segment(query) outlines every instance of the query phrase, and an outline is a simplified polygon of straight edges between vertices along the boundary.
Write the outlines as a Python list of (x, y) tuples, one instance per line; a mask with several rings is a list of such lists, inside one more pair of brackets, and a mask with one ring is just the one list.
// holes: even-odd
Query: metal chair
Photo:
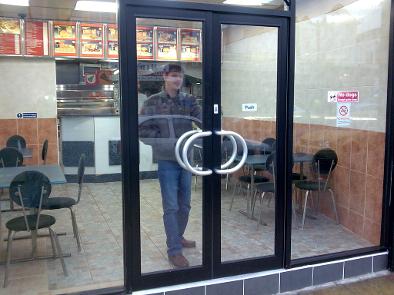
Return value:
[(23, 164), (23, 157), (22, 153), (17, 150), (17, 149), (9, 147), (7, 147), (0, 150), (0, 167), (15, 167), (22, 166)]
[(77, 242), (78, 251), (81, 251), (80, 237), (76, 220), (75, 212), (73, 211), (73, 207), (79, 203), (81, 197), (85, 167), (85, 154), (82, 154), (79, 161), (78, 172), (78, 182), (79, 186), (78, 190), (77, 199), (70, 197), (54, 197), (48, 198), (47, 202), (43, 204), (42, 209), (46, 210), (69, 209), (70, 210), (73, 232), (75, 238)]
[(43, 144), (41, 154), (41, 158), (43, 162), (44, 166), (46, 163), (47, 156), (48, 150), (48, 141), (46, 138)]
[(267, 171), (271, 174), (272, 180), (267, 182), (257, 184), (252, 202), (252, 218), (254, 214), (255, 204), (255, 203), (257, 199), (257, 194), (260, 194), (260, 206), (261, 208), (257, 226), (261, 223), (263, 214), (263, 203), (266, 193), (269, 193), (275, 195), (275, 175), (276, 157), (275, 153), (271, 153), (266, 162), (266, 167)]
[(327, 148), (318, 151), (313, 158), (312, 165), (312, 169), (315, 175), (316, 180), (301, 180), (295, 182), (295, 187), (300, 190), (305, 191), (305, 195), (304, 199), (303, 210), (302, 223), (301, 227), (303, 230), (305, 221), (306, 213), (306, 209), (308, 201), (309, 193), (318, 192), (318, 197), (317, 204), (319, 201), (320, 193), (325, 192), (329, 192), (332, 202), (333, 209), (335, 214), (337, 225), (339, 221), (334, 194), (334, 193), (329, 184), (330, 177), (338, 162), (338, 158), (336, 152), (331, 149)]
[[(49, 179), (42, 173), (35, 171), (26, 171), (17, 175), (12, 182), (9, 190), (10, 198), (22, 208), (23, 216), (17, 217), (10, 220), (5, 224), (8, 231), (7, 255), (3, 288), (5, 288), (8, 283), (8, 272), (11, 261), (12, 247), (13, 240), (16, 233), (26, 231), (32, 233), (32, 258), (35, 258), (37, 232), (38, 230), (47, 228), (49, 232), (54, 258), (60, 258), (64, 274), (67, 276), (67, 270), (64, 262), (62, 250), (57, 236), (51, 227), (56, 223), (56, 218), (50, 215), (42, 214), (41, 215), (42, 205), (46, 203), (51, 192), (51, 185)], [(31, 209), (31, 213), (27, 212), (26, 209)]]
[(10, 147), (15, 148), (19, 150), (23, 148), (26, 148), (26, 141), (22, 136), (18, 135), (14, 135), (7, 139), (6, 147)]

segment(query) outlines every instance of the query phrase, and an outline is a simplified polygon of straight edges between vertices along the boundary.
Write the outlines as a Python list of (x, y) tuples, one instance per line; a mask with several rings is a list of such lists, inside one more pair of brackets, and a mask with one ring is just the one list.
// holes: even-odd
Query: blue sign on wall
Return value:
[(16, 117), (20, 119), (25, 118), (36, 118), (38, 117), (37, 112), (25, 112), (21, 113), (17, 113)]

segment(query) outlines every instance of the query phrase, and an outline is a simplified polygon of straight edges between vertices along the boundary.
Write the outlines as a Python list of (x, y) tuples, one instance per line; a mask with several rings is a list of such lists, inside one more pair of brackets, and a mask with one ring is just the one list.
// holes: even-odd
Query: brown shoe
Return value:
[(189, 266), (189, 261), (181, 254), (176, 254), (178, 255), (168, 256), (170, 262), (176, 267), (180, 268), (184, 268)]
[(195, 241), (187, 240), (183, 238), (181, 241), (182, 247), (187, 248), (194, 248), (196, 247), (196, 243)]

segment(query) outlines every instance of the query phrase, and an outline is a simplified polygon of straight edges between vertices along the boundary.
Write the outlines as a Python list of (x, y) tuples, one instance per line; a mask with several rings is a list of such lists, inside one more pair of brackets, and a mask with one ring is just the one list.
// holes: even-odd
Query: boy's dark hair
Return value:
[(171, 72), (175, 72), (182, 73), (183, 75), (184, 71), (181, 65), (177, 64), (173, 63), (175, 64), (168, 64), (164, 66), (163, 70), (164, 74), (167, 74)]

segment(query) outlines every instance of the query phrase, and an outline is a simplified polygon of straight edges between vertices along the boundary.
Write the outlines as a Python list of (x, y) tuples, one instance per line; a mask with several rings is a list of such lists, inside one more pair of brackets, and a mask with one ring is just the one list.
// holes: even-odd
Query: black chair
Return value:
[(336, 217), (336, 222), (339, 223), (338, 213), (337, 212), (335, 199), (333, 190), (331, 188), (329, 183), (330, 177), (338, 162), (338, 158), (336, 152), (331, 149), (327, 148), (318, 151), (314, 156), (312, 162), (312, 170), (315, 175), (315, 180), (301, 180), (295, 182), (295, 187), (300, 190), (305, 191), (304, 203), (303, 207), (302, 228), (303, 230), (304, 226), (306, 213), (306, 209), (308, 201), (309, 193), (316, 192), (318, 193), (318, 199), (322, 192), (329, 192), (331, 197), (333, 209)]
[[(48, 229), (52, 247), (54, 258), (60, 258), (64, 274), (67, 276), (67, 270), (64, 261), (61, 247), (57, 236), (51, 227), (56, 223), (56, 218), (50, 215), (41, 214), (42, 207), (47, 201), (51, 192), (51, 185), (49, 179), (42, 173), (35, 171), (26, 171), (17, 175), (12, 181), (9, 189), (10, 199), (22, 207), (23, 216), (13, 218), (6, 223), (6, 227), (8, 230), (7, 255), (4, 280), (4, 287), (6, 287), (8, 282), (8, 272), (11, 261), (12, 245), (16, 233), (21, 232), (32, 232), (32, 244), (33, 248), (32, 255), (32, 260), (35, 254), (37, 231), (40, 229)], [(27, 212), (26, 209), (31, 209), (34, 213)]]
[(7, 141), (6, 146), (9, 147), (15, 148), (19, 150), (22, 148), (26, 148), (26, 141), (22, 136), (18, 135), (14, 135), (7, 139)]
[(52, 197), (48, 199), (46, 203), (43, 204), (42, 209), (46, 210), (69, 209), (70, 211), (73, 230), (73, 233), (76, 240), (77, 241), (78, 251), (81, 251), (80, 237), (76, 220), (75, 214), (73, 210), (73, 206), (77, 205), (80, 201), (83, 184), (83, 181), (85, 169), (85, 156), (86, 155), (82, 154), (79, 161), (78, 174), (78, 182), (79, 186), (78, 190), (77, 199), (70, 197)]
[(252, 218), (254, 214), (255, 203), (257, 199), (257, 195), (260, 194), (260, 208), (261, 208), (258, 222), (257, 227), (261, 223), (263, 214), (263, 203), (266, 193), (271, 193), (274, 197), (275, 193), (275, 182), (276, 153), (271, 153), (266, 162), (266, 170), (271, 174), (272, 180), (262, 183), (257, 184), (255, 188), (254, 199), (253, 197), (252, 204)]
[(8, 147), (1, 149), (0, 152), (0, 167), (15, 167), (22, 166), (23, 164), (23, 156), (21, 152), (14, 148)]
[(41, 154), (41, 158), (43, 162), (44, 166), (46, 163), (47, 156), (48, 150), (48, 140), (46, 139), (43, 144)]

